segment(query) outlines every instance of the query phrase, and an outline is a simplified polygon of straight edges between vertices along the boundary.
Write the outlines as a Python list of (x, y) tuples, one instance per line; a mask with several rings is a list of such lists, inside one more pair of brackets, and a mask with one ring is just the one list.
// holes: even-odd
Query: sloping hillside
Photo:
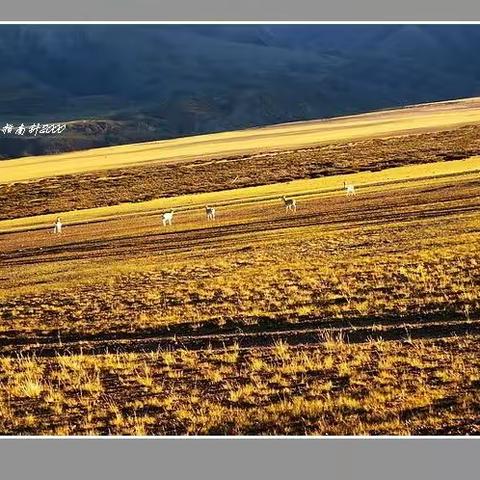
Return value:
[(425, 25), (151, 25), (2, 25), (0, 29), (0, 60), (2, 67), (0, 82), (0, 122), (21, 122), (81, 121), (59, 138), (24, 138), (1, 136), (0, 158), (34, 155), (229, 130), (275, 123), (335, 116), (409, 104), (478, 95), (480, 88), (480, 67), (476, 55), (480, 34), (479, 26)]
[(480, 98), (425, 104), (398, 109), (317, 121), (287, 123), (264, 127), (159, 141), (108, 147), (55, 155), (36, 156), (0, 162), (0, 220), (41, 214), (144, 201), (187, 194), (213, 192), (285, 182), (381, 170), (393, 167), (468, 159), (480, 156)]

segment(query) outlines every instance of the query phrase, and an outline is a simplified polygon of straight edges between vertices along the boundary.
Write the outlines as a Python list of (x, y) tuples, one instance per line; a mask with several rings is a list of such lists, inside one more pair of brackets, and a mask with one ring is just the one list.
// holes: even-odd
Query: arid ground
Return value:
[[(304, 146), (312, 124), (298, 124), (268, 128), (271, 143), (276, 128), (280, 131), (279, 148), (267, 148), (261, 140), (252, 153), (251, 129), (242, 154), (242, 133), (235, 137), (235, 155), (201, 153), (190, 159), (183, 144), (166, 161), (131, 158), (129, 164), (104, 159), (105, 149), (89, 151), (90, 159), (83, 164), (84, 153), (6, 161), (0, 189), (0, 434), (178, 435), (183, 434), (334, 435), (476, 434), (480, 433), (480, 156), (478, 100), (464, 102), (416, 107), (392, 113), (380, 130), (371, 131), (371, 116), (348, 117), (333, 134), (316, 130), (314, 143)], [(175, 207), (173, 226), (162, 226), (161, 213)], [(297, 212), (286, 212), (281, 195), (296, 199)], [(207, 222), (204, 206), (216, 205), (217, 220)], [(54, 236), (52, 225), (58, 215), (64, 223), (64, 233)], [(345, 196), (344, 181), (354, 183), (357, 195)], [(287, 147), (284, 132), (294, 129)], [(205, 136), (196, 142), (212, 149)]]

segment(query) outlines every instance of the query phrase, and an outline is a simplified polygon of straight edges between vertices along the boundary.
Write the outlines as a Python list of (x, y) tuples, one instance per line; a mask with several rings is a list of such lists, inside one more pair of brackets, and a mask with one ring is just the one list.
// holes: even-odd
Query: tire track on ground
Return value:
[[(374, 325), (354, 327), (311, 328), (267, 331), (226, 333), (212, 332), (208, 334), (196, 335), (174, 335), (154, 337), (133, 337), (121, 339), (105, 339), (64, 342), (58, 339), (56, 344), (48, 343), (36, 343), (22, 346), (21, 355), (34, 355), (38, 357), (49, 357), (60, 355), (122, 353), (138, 353), (162, 350), (171, 350), (186, 349), (190, 350), (221, 349), (238, 344), (241, 348), (264, 347), (271, 346), (280, 341), (284, 342), (292, 346), (321, 344), (333, 340), (350, 343), (361, 343), (375, 340), (394, 341), (404, 341), (468, 335), (480, 333), (480, 320), (462, 320), (406, 324), (399, 319), (397, 325), (383, 326)], [(0, 356), (18, 356), (18, 345), (2, 345), (0, 349)]]

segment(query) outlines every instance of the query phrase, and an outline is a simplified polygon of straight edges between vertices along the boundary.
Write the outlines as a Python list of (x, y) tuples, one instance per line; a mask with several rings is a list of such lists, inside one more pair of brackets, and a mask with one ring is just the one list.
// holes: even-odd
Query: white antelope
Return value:
[(162, 218), (163, 226), (170, 225), (172, 225), (173, 215), (174, 215), (174, 211), (172, 208), (172, 210), (168, 212), (164, 212), (162, 215)]
[(215, 220), (216, 212), (215, 208), (214, 207), (206, 206), (205, 208), (207, 221), (210, 220)]
[(60, 217), (57, 217), (56, 222), (55, 220), (53, 232), (55, 234), (61, 234), (62, 232), (62, 223)]
[(345, 181), (344, 183), (344, 188), (346, 191), (346, 195), (349, 196), (356, 195), (355, 186), (352, 184), (347, 184)]
[(282, 197), (285, 205), (286, 211), (286, 212), (291, 211), (296, 212), (296, 203), (295, 199), (291, 198), (288, 198), (284, 196)]

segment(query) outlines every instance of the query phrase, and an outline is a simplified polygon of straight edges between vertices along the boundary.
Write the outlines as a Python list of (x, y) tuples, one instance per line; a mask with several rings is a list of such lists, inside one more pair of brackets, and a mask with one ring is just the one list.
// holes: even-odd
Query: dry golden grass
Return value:
[[(161, 234), (145, 247), (141, 237), (132, 237), (125, 250), (117, 247), (114, 240), (83, 255), (81, 242), (73, 258), (56, 244), (51, 255), (46, 244), (42, 250), (34, 249), (28, 263), (28, 251), (18, 258), (16, 253), (0, 267), (4, 287), (0, 297), (0, 338), (11, 338), (14, 333), (51, 339), (56, 343), (67, 341), (70, 335), (104, 335), (120, 334), (124, 336), (188, 334), (229, 331), (237, 327), (246, 331), (256, 328), (317, 328), (337, 322), (342, 327), (355, 320), (359, 329), (369, 319), (369, 328), (378, 333), (403, 323), (461, 321), (478, 318), (480, 290), (478, 267), (480, 263), (479, 215), (474, 208), (478, 198), (473, 187), (462, 187), (456, 192), (443, 184), (425, 200), (423, 192), (432, 186), (395, 193), (364, 195), (352, 201), (343, 197), (302, 203), (296, 217), (285, 217), (281, 205), (272, 210), (272, 220), (278, 217), (280, 227), (257, 224), (249, 231), (230, 232), (229, 222), (238, 223), (238, 218), (225, 219), (225, 236), (218, 236), (216, 227), (199, 230), (191, 247), (184, 246), (184, 235), (191, 236), (190, 223), (180, 226), (163, 242)], [(460, 214), (458, 208), (469, 206), (466, 212)], [(212, 234), (218, 239), (213, 245), (209, 240)], [(252, 218), (247, 210), (245, 222)], [(264, 217), (264, 209), (255, 214)]]
[[(479, 385), (478, 334), (466, 334), (477, 330), (480, 307), (480, 249), (477, 181), (468, 178), (423, 183), (394, 192), (374, 191), (353, 199), (338, 197), (302, 202), (296, 217), (271, 211), (272, 230), (257, 221), (266, 214), (245, 208), (239, 219), (226, 219), (227, 235), (206, 248), (204, 243), (217, 228), (199, 230), (198, 245), (186, 249), (177, 235), (192, 235), (191, 222), (181, 225), (166, 244), (174, 247), (172, 251), (146, 250), (141, 237), (132, 237), (140, 251), (94, 248), (97, 259), (72, 257), (56, 245), (51, 253), (36, 249), (4, 258), (0, 271), (4, 287), (0, 302), (0, 335), (4, 357), (0, 361), (0, 432), (7, 434), (101, 435), (256, 434), (340, 435), (479, 434)], [(252, 230), (229, 231), (237, 223), (256, 224)], [(74, 352), (98, 348), (99, 342), (107, 342), (94, 356)], [(427, 339), (452, 334), (461, 325), (459, 337)], [(153, 343), (141, 343), (151, 335), (159, 336)], [(167, 336), (171, 347), (159, 347)], [(15, 339), (28, 343), (17, 346)], [(35, 346), (40, 339), (48, 344)]]
[[(113, 354), (98, 356), (74, 356), (49, 359), (9, 359), (0, 361), (0, 428), (4, 434), (76, 434), (82, 435), (221, 434), (373, 435), (384, 434), (479, 434), (480, 382), (477, 348), (479, 336), (457, 339), (408, 342), (391, 342), (377, 341), (356, 345), (339, 342), (328, 346), (292, 347), (277, 344), (273, 347), (235, 351), (236, 362), (226, 360), (232, 353), (231, 349), (194, 352), (185, 350), (152, 354)], [(174, 362), (165, 362), (161, 357), (167, 353)]]
[[(359, 173), (349, 177), (359, 187), (357, 196), (348, 198), (339, 190), (346, 176), (313, 179), (221, 192), (214, 192), (67, 213), (65, 233), (58, 237), (40, 228), (50, 219), (41, 216), (0, 222), (0, 266), (0, 434), (100, 435), (203, 434), (352, 434), (479, 434), (479, 376), (478, 343), (480, 332), (480, 182), (478, 157), (466, 160)], [(172, 227), (160, 227), (157, 209), (181, 206)], [(207, 222), (199, 209), (206, 203), (218, 205), (216, 222)], [(280, 196), (296, 196), (298, 213), (286, 213)], [(469, 106), (459, 113), (457, 119), (471, 113)], [(427, 106), (424, 121), (435, 114)], [(442, 112), (449, 119), (451, 104)]]

